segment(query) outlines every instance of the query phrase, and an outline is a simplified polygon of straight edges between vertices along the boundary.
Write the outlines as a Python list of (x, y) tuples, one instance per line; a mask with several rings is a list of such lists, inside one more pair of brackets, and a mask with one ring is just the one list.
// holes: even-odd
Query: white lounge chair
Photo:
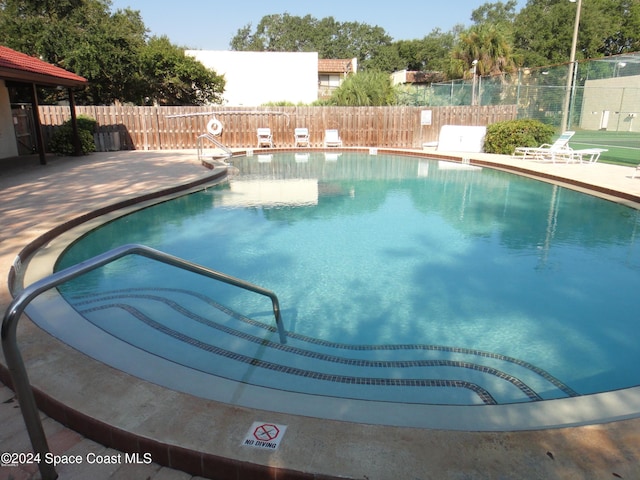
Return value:
[(272, 136), (270, 128), (257, 128), (258, 149), (264, 145), (272, 148), (273, 146)]
[(303, 146), (310, 147), (309, 132), (307, 128), (295, 128), (294, 133), (295, 140), (294, 147)]
[(339, 135), (339, 131), (334, 129), (332, 130), (325, 130), (324, 147), (342, 147), (342, 141)]
[(566, 131), (552, 144), (543, 144), (538, 147), (517, 147), (514, 152), (513, 158), (531, 159), (540, 160), (547, 160), (549, 159), (554, 162), (558, 158), (568, 161), (574, 160), (571, 149), (568, 146), (568, 142), (575, 133), (574, 131)]
[(587, 163), (592, 164), (597, 162), (601, 154), (601, 153), (609, 151), (606, 149), (593, 148), (589, 149), (581, 149), (577, 150), (571, 149), (571, 153), (574, 161), (581, 163)]

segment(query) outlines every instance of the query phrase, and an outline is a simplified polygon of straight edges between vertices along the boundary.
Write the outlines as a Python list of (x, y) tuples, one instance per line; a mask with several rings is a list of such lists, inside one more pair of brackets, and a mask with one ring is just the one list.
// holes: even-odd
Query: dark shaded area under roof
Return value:
[(85, 86), (88, 82), (85, 78), (31, 56), (0, 45), (0, 79), (8, 81), (31, 85), (34, 117), (40, 164), (46, 164), (45, 149), (38, 109), (36, 86), (53, 87), (67, 87), (69, 91), (69, 97), (76, 155), (81, 153), (80, 144), (77, 131), (77, 125), (75, 113), (75, 106), (72, 88)]

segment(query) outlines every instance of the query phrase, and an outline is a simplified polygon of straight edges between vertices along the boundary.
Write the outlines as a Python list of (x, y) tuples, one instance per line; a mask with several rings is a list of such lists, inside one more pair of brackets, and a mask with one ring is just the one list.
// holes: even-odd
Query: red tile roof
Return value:
[(0, 78), (31, 83), (35, 83), (40, 85), (59, 86), (78, 86), (88, 83), (85, 78), (31, 56), (16, 51), (4, 46), (0, 46)]
[(341, 73), (350, 72), (352, 69), (352, 59), (318, 59), (318, 72), (323, 73)]

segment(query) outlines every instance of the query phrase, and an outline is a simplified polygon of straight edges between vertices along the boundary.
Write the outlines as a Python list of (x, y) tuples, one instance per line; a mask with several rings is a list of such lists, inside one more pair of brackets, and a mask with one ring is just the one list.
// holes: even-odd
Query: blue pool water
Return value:
[(66, 285), (60, 292), (88, 321), (118, 341), (211, 376), (280, 391), (388, 402), (467, 405), (516, 403), (570, 397), (640, 385), (637, 294), (640, 283), (640, 216), (637, 210), (557, 186), (493, 170), (417, 158), (349, 153), (283, 154), (234, 158), (237, 174), (224, 183), (126, 215), (88, 233), (67, 249), (57, 264), (58, 270), (125, 243), (140, 243), (270, 289), (278, 295), (289, 336), (286, 346), (278, 343), (270, 302), (263, 297), (136, 256), (126, 257)]

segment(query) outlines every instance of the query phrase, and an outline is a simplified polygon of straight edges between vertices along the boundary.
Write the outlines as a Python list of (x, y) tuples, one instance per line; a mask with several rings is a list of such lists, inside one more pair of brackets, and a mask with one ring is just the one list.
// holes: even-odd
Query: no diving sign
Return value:
[(286, 430), (287, 426), (264, 422), (254, 422), (247, 433), (247, 434), (241, 445), (246, 446), (270, 450), (276, 450), (279, 446), (281, 440)]

